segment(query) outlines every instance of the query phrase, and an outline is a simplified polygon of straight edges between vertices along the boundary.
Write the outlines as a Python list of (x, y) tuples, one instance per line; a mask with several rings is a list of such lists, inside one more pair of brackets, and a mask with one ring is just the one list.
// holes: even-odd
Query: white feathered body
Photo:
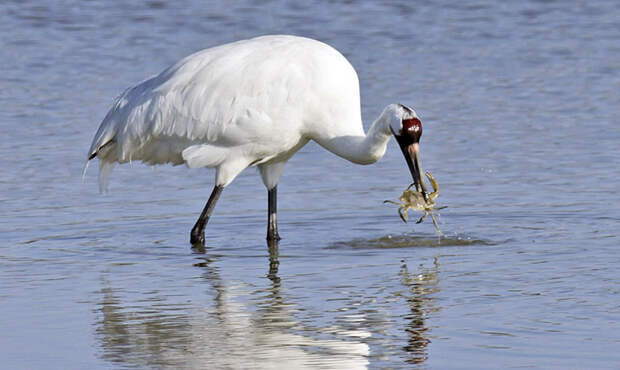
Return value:
[[(355, 138), (360, 143), (365, 137), (360, 113), (359, 86), (357, 74), (346, 58), (330, 46), (315, 40), (292, 36), (264, 36), (207, 49), (186, 57), (157, 75), (128, 89), (117, 99), (101, 124), (93, 140), (89, 153), (90, 158), (95, 155), (100, 159), (100, 181), (104, 182), (113, 164), (139, 160), (151, 164), (171, 163), (175, 165), (185, 163), (190, 167), (217, 167), (216, 183), (226, 186), (243, 168), (258, 164), (266, 184), (277, 180), (287, 159), (311, 139), (339, 155), (334, 140), (341, 137)], [(380, 158), (385, 150), (386, 137), (382, 145), (371, 149), (378, 153), (352, 153), (346, 158), (359, 163), (371, 163)], [(266, 180), (271, 165), (275, 180)]]

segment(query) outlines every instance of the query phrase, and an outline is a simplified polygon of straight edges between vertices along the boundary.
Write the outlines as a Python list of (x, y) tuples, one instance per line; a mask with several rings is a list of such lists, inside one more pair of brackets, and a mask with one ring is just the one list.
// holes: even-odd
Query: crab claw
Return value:
[(426, 171), (425, 174), (432, 186), (433, 190), (433, 192), (429, 194), (429, 198), (432, 200), (436, 199), (439, 194), (439, 186), (437, 181), (432, 174), (428, 171)]
[(427, 212), (424, 212), (424, 213), (416, 223), (417, 224), (418, 224), (422, 223), (426, 216), (427, 216)]

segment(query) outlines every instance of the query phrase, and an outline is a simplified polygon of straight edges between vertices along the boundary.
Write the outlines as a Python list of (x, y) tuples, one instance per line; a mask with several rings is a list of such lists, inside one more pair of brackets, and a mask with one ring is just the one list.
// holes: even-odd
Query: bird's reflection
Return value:
[[(225, 364), (234, 367), (247, 367), (250, 363), (253, 368), (281, 368), (285, 363), (288, 368), (314, 368), (323, 366), (343, 368), (362, 368), (368, 364), (367, 356), (370, 351), (367, 344), (354, 341), (352, 338), (320, 339), (313, 338), (311, 333), (323, 330), (319, 328), (309, 328), (296, 317), (305, 310), (292, 301), (284, 291), (284, 281), (279, 275), (279, 245), (277, 241), (269, 241), (267, 245), (269, 253), (268, 258), (269, 262), (266, 277), (270, 284), (256, 287), (249, 294), (248, 301), (240, 302), (237, 295), (230, 286), (215, 298), (221, 301), (216, 304), (217, 315), (223, 318), (220, 329), (226, 333), (221, 340), (228, 349), (229, 355), (235, 355), (237, 362)], [(212, 285), (212, 280), (216, 275), (206, 273), (205, 278)], [(202, 267), (210, 269), (208, 264)]]
[(440, 310), (435, 306), (433, 295), (439, 291), (439, 281), (438, 277), (439, 267), (438, 257), (434, 257), (433, 267), (427, 268), (421, 266), (417, 273), (410, 272), (405, 261), (402, 261), (401, 269), (399, 273), (401, 282), (407, 289), (407, 300), (411, 314), (406, 317), (408, 323), (405, 329), (408, 336), (408, 344), (403, 348), (410, 356), (408, 360), (409, 363), (423, 363), (428, 357), (427, 347), (430, 342), (429, 335), (429, 328), (426, 320), (430, 313)]
[(165, 301), (164, 297), (160, 296), (157, 290), (148, 291), (147, 297), (137, 300), (129, 307), (123, 304), (124, 291), (120, 290), (115, 291), (106, 280), (102, 278), (103, 285), (99, 311), (102, 315), (101, 319), (97, 324), (96, 332), (102, 347), (102, 358), (113, 363), (128, 365), (132, 367), (146, 367), (156, 365), (160, 367), (173, 367), (182, 365), (182, 359), (175, 355), (186, 346), (188, 339), (186, 334), (190, 328), (190, 319), (187, 315), (176, 313), (187, 308), (181, 304), (172, 304), (161, 310), (151, 308)]
[(228, 270), (220, 270), (221, 259), (213, 253), (214, 248), (198, 246), (192, 249), (199, 279), (193, 279), (188, 292), (176, 291), (169, 286), (156, 287), (148, 286), (143, 292), (134, 287), (129, 291), (113, 288), (113, 284), (103, 278), (99, 312), (101, 319), (97, 322), (96, 333), (102, 348), (102, 357), (114, 363), (138, 367), (178, 368), (183, 367), (206, 368), (277, 368), (286, 364), (293, 368), (338, 367), (345, 368), (362, 368), (368, 364), (369, 346), (350, 337), (314, 338), (325, 328), (305, 326), (298, 316), (304, 311), (284, 289), (284, 280), (279, 275), (279, 263), (278, 243), (268, 243), (269, 254), (266, 274), (254, 279), (250, 277), (227, 276)]

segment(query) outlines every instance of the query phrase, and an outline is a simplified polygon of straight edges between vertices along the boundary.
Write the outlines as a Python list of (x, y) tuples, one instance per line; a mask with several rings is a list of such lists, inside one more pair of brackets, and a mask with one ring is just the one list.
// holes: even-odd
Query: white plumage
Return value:
[(414, 111), (398, 104), (389, 105), (366, 135), (362, 127), (358, 76), (350, 63), (335, 49), (316, 40), (292, 36), (265, 36), (210, 48), (188, 56), (157, 75), (128, 89), (118, 97), (101, 124), (93, 140), (88, 154), (89, 160), (97, 156), (100, 161), (100, 187), (105, 187), (113, 164), (139, 160), (151, 164), (171, 163), (175, 165), (184, 163), (190, 167), (216, 167), (216, 186), (225, 187), (246, 167), (257, 165), (267, 189), (275, 189), (287, 159), (310, 140), (314, 140), (330, 151), (351, 161), (362, 164), (373, 163), (383, 156), (391, 132), (400, 133), (403, 119), (418, 118)]

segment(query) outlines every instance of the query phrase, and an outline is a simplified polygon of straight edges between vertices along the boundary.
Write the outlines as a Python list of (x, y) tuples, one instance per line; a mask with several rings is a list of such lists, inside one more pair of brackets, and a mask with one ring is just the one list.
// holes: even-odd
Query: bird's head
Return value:
[(414, 110), (401, 104), (392, 104), (385, 109), (390, 113), (389, 127), (400, 147), (407, 163), (417, 190), (423, 192), (425, 198), (428, 203), (428, 195), (425, 183), (422, 176), (423, 171), (421, 164), (419, 143), (422, 133), (422, 125), (421, 121)]

